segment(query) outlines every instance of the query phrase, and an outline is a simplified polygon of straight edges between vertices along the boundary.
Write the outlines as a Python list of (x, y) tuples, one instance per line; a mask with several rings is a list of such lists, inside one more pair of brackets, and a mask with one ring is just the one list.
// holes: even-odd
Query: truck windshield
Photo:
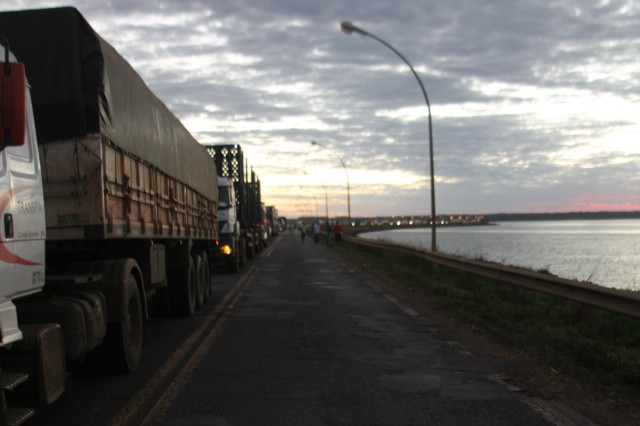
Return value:
[(219, 186), (218, 189), (218, 195), (219, 207), (228, 207), (231, 205), (230, 194), (230, 190), (229, 192), (230, 187), (226, 186)]

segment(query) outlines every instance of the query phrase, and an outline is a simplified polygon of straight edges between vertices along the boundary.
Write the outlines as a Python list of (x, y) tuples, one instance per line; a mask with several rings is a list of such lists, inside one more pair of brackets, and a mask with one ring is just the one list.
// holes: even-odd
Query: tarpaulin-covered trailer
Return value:
[[(0, 232), (0, 271), (0, 303), (5, 311), (0, 318), (0, 330), (15, 330), (11, 348), (0, 348), (1, 370), (24, 373), (23, 353), (37, 353), (42, 361), (64, 358), (77, 363), (94, 350), (103, 351), (118, 370), (135, 371), (141, 361), (144, 321), (151, 311), (191, 316), (211, 293), (210, 259), (219, 233), (217, 223), (217, 174), (214, 160), (158, 98), (151, 91), (124, 58), (92, 29), (76, 8), (65, 7), (0, 13), (0, 33), (4, 36), (2, 53), (8, 46), (20, 63), (10, 66), (19, 76), (3, 74), (3, 85), (19, 84), (12, 99), (13, 87), (0, 97), (0, 111), (15, 113), (26, 121), (26, 134), (9, 129), (12, 137), (0, 143), (0, 210), (5, 225)], [(34, 372), (31, 364), (28, 374), (35, 377), (66, 377), (60, 363), (50, 363)], [(51, 343), (32, 343), (48, 329)], [(60, 395), (61, 384), (56, 391), (39, 404), (46, 404)], [(49, 388), (45, 381), (38, 382), (40, 391)], [(50, 358), (48, 347), (59, 356)], [(14, 133), (20, 134), (19, 141), (12, 140)], [(17, 293), (12, 287), (30, 290)]]
[(0, 32), (10, 40), (12, 50), (25, 65), (31, 90), (42, 164), (45, 195), (47, 202), (47, 225), (49, 236), (56, 239), (141, 237), (150, 238), (213, 238), (217, 235), (216, 216), (217, 189), (215, 163), (182, 124), (152, 92), (124, 58), (95, 32), (75, 7), (58, 8), (0, 13)]

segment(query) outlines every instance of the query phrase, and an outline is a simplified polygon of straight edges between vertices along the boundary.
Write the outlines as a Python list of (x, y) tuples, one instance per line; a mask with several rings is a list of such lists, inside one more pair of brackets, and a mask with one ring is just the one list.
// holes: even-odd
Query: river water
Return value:
[[(640, 291), (640, 219), (624, 219), (620, 220), (576, 220), (499, 222), (492, 225), (451, 227), (441, 227), (437, 229), (437, 251), (444, 253), (474, 259), (483, 260), (535, 270), (543, 270), (560, 277), (594, 283), (602, 286)], [(427, 228), (415, 228), (364, 233), (359, 237), (427, 249), (431, 247), (431, 231)]]

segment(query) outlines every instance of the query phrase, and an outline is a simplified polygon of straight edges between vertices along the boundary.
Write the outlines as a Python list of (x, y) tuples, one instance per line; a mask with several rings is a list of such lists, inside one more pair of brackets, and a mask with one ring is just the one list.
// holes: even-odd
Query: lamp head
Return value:
[(368, 34), (367, 32), (357, 27), (350, 22), (346, 21), (342, 21), (344, 22), (341, 22), (341, 31), (347, 34), (357, 33), (364, 36), (367, 36)]
[(341, 31), (349, 35), (353, 33), (353, 25), (349, 22), (344, 21), (342, 22), (341, 23)]

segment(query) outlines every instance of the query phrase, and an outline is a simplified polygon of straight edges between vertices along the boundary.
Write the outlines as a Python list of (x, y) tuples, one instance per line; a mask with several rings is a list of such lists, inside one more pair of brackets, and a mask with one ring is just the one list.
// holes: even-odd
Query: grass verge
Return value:
[(591, 307), (587, 321), (580, 304), (524, 289), (513, 288), (509, 285), (441, 267), (435, 268), (433, 264), (410, 255), (383, 249), (368, 247), (344, 241), (331, 247), (344, 256), (394, 281), (415, 293), (427, 295), (430, 304), (436, 308), (451, 312), (471, 323), (477, 324), (524, 352), (540, 358), (546, 363), (589, 384), (604, 394), (621, 402), (637, 402), (640, 398), (640, 321), (632, 318)]

